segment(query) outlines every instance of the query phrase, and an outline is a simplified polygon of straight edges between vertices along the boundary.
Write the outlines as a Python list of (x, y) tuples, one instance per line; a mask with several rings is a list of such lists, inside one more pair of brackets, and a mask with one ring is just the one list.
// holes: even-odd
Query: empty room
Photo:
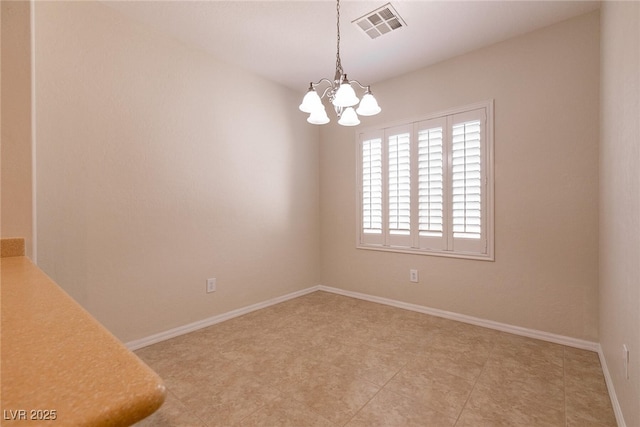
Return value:
[(172, 426), (640, 426), (640, 2), (634, 1), (1, 1), (1, 195), (2, 425)]

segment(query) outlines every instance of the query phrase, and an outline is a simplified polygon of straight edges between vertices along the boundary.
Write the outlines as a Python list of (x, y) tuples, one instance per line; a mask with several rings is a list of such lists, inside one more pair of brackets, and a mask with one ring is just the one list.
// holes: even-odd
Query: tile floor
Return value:
[(139, 350), (135, 353), (164, 378), (168, 391), (167, 400), (157, 412), (136, 426), (264, 426), (268, 427), (339, 426), (616, 426), (615, 419), (597, 354), (418, 313), (324, 292), (313, 293)]

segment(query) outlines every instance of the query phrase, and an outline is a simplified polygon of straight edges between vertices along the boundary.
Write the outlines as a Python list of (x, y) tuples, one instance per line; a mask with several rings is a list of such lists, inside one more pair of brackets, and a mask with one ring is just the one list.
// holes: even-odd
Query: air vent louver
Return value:
[(407, 25), (390, 3), (388, 3), (383, 6), (353, 21), (363, 32), (373, 39)]

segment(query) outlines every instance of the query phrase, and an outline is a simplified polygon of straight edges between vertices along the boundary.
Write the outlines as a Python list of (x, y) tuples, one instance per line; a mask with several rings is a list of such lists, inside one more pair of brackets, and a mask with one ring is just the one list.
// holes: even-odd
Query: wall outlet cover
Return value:
[(207, 293), (215, 292), (217, 288), (216, 278), (209, 278), (211, 279), (207, 279), (207, 287), (206, 289)]

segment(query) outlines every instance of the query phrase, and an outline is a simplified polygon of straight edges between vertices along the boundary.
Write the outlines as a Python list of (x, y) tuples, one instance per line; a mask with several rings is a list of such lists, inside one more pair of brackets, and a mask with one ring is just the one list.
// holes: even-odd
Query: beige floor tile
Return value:
[(578, 357), (566, 357), (564, 362), (565, 364), (565, 372), (567, 376), (580, 378), (581, 377), (587, 377), (605, 380), (597, 353), (589, 352), (588, 353)]
[(609, 426), (617, 425), (611, 402), (597, 353), (590, 351), (566, 348), (565, 353), (565, 382), (566, 404), (567, 425), (572, 426), (592, 425)]
[(250, 364), (260, 360), (270, 354), (290, 353), (296, 351), (295, 345), (273, 336), (267, 336), (266, 334), (260, 337), (243, 338), (227, 341), (224, 346), (224, 348), (219, 350), (219, 354), (226, 359), (239, 363)]
[(438, 427), (446, 427), (455, 425), (455, 417), (450, 417), (427, 406), (419, 402), (414, 401), (398, 394), (382, 389), (347, 425), (347, 427), (374, 427), (378, 426), (393, 427), (423, 427), (427, 426)]
[(256, 330), (256, 322), (250, 317), (246, 315), (216, 324), (189, 334), (187, 335), (194, 335), (197, 340), (210, 346), (223, 346), (225, 342), (242, 337), (250, 337), (255, 336), (267, 330), (267, 325), (262, 325), (262, 330)]
[(304, 362), (307, 358), (303, 353), (293, 348), (285, 350), (280, 346), (276, 352), (272, 349), (268, 349), (258, 354), (254, 354), (251, 358), (247, 357), (243, 358), (245, 362), (241, 364), (249, 373), (255, 379), (275, 387), (282, 381), (287, 381), (289, 376), (293, 376), (292, 381), (301, 380), (306, 371), (306, 366)]
[(500, 395), (520, 404), (525, 405), (531, 402), (535, 402), (540, 405), (556, 409), (560, 411), (564, 411), (565, 403), (565, 393), (562, 374), (556, 377), (546, 373), (540, 368), (541, 375), (536, 375), (537, 371), (532, 371), (527, 368), (521, 368), (521, 375), (514, 369), (507, 369), (498, 362), (487, 363), (479, 378), (477, 384), (493, 390), (498, 390)]
[(481, 384), (476, 384), (467, 403), (458, 420), (456, 427), (465, 426), (488, 426), (492, 425), (501, 426), (565, 426), (565, 418), (564, 409), (545, 406), (540, 402), (523, 400), (513, 400), (511, 393), (503, 393), (501, 389), (492, 388)]
[[(321, 351), (328, 346), (335, 344), (345, 345), (353, 341), (353, 337), (349, 337), (347, 333), (348, 329), (340, 325), (326, 324), (312, 326), (307, 331), (296, 331), (295, 335), (290, 333), (282, 336), (287, 336), (287, 341), (292, 344), (298, 349), (313, 352)], [(356, 333), (354, 329), (354, 334)]]
[(217, 350), (225, 347), (212, 345), (204, 340), (199, 339), (200, 331), (197, 331), (190, 334), (183, 335), (137, 350), (136, 354), (152, 367), (158, 370), (166, 367), (170, 367), (178, 361), (185, 363), (197, 362), (201, 358), (203, 354), (217, 354)]
[(367, 345), (386, 353), (392, 354), (396, 354), (400, 351), (407, 353), (409, 352), (403, 348), (403, 345), (410, 340), (400, 334), (388, 325), (383, 325), (377, 326), (366, 324), (365, 326), (361, 326), (351, 337), (350, 342), (354, 344)]
[(305, 405), (295, 400), (278, 397), (237, 424), (238, 427), (335, 427), (336, 425), (320, 415), (314, 412)]
[(404, 368), (385, 386), (385, 390), (397, 393), (438, 411), (452, 418), (457, 418), (466, 402), (474, 385), (474, 381), (465, 379), (437, 369), (424, 369), (415, 364), (410, 364)]
[(564, 346), (531, 338), (505, 333), (501, 333), (496, 340), (495, 346), (492, 352), (492, 356), (499, 357), (503, 359), (520, 360), (526, 360), (530, 363), (536, 362), (543, 365), (551, 364), (563, 367), (564, 350)]
[(572, 360), (579, 360), (588, 363), (597, 363), (599, 366), (599, 357), (597, 352), (593, 351), (575, 348), (569, 347), (564, 347), (564, 358)]
[(498, 331), (480, 326), (458, 321), (442, 319), (445, 321), (440, 325), (440, 330), (452, 333), (454, 336), (462, 338), (468, 337), (480, 341), (494, 343), (502, 333)]
[(165, 400), (160, 409), (141, 421), (134, 424), (137, 427), (205, 427), (206, 425), (197, 417), (181, 402), (173, 394), (169, 392)]
[(135, 424), (135, 427), (205, 427), (205, 424), (199, 419), (172, 394), (168, 392), (165, 401), (159, 410), (148, 417)]
[(456, 345), (452, 343), (451, 345), (440, 345), (425, 349), (421, 354), (415, 356), (411, 364), (415, 365), (421, 369), (426, 371), (439, 370), (469, 380), (476, 380), (480, 374), (488, 358), (488, 353), (483, 352), (463, 351)]
[(150, 357), (148, 353), (140, 355), (143, 360), (162, 377), (167, 387), (173, 391), (179, 397), (187, 393), (192, 389), (216, 380), (227, 375), (231, 375), (240, 369), (240, 365), (230, 360), (215, 352), (210, 352), (206, 347), (204, 348), (195, 345), (188, 357), (184, 357), (168, 356), (164, 350), (158, 352), (166, 357), (166, 359), (156, 360), (156, 355)]
[(165, 381), (167, 388), (179, 398), (183, 400), (200, 392), (201, 391), (216, 387), (216, 391), (225, 385), (241, 379), (249, 379), (254, 380), (242, 366), (226, 360), (221, 360), (220, 363), (216, 363), (209, 365), (204, 369), (198, 369), (196, 366), (184, 364), (171, 371), (171, 373), (162, 377)]
[[(473, 353), (476, 358), (482, 358), (486, 359), (490, 354), (493, 348), (495, 339), (495, 335), (487, 334), (484, 329), (469, 325), (472, 329), (464, 328), (458, 325), (450, 325), (449, 327), (437, 329), (429, 332), (423, 336), (410, 336), (408, 341), (403, 344), (406, 350), (410, 351), (419, 356), (425, 351), (434, 350), (446, 351), (452, 354)], [(477, 331), (477, 336), (470, 332), (473, 330)], [(460, 322), (451, 322), (456, 324)]]
[(239, 376), (229, 378), (218, 384), (211, 383), (201, 384), (189, 394), (182, 396), (178, 396), (183, 403), (196, 416), (204, 421), (207, 426), (231, 426), (247, 417), (279, 396), (279, 391), (259, 383), (248, 377)]
[(605, 427), (610, 426), (615, 427), (617, 424), (611, 403), (607, 398), (601, 397), (583, 397), (579, 396), (567, 396), (566, 416), (568, 426), (600, 426)]
[(284, 391), (297, 387), (301, 383), (306, 383), (315, 378), (320, 378), (331, 375), (342, 375), (341, 371), (332, 365), (303, 352), (294, 352), (296, 353), (266, 354), (264, 359), (251, 365), (246, 365), (246, 369), (250, 369), (254, 378), (279, 390)]
[(281, 386), (282, 395), (296, 400), (304, 404), (315, 412), (321, 415), (336, 424), (342, 425), (350, 419), (381, 389), (372, 383), (350, 375), (335, 368), (325, 368), (315, 370), (309, 374), (303, 374), (304, 380), (289, 383)]
[(499, 375), (506, 380), (554, 385), (558, 387), (564, 387), (564, 373), (563, 366), (533, 358), (524, 357), (516, 359), (500, 357), (492, 354), (487, 361), (484, 369), (493, 375)]
[(603, 395), (607, 393), (607, 387), (603, 373), (593, 368), (588, 368), (576, 370), (570, 367), (571, 363), (569, 360), (567, 363), (568, 367), (565, 372), (565, 386), (568, 394), (575, 392), (583, 392), (591, 394)]
[(364, 344), (344, 344), (340, 342), (333, 342), (316, 350), (312, 353), (316, 357), (338, 367), (344, 371), (369, 381), (377, 385), (382, 386), (388, 382), (410, 359), (406, 354), (396, 354), (371, 347)]
[(615, 416), (604, 378), (603, 374), (594, 370), (589, 367), (583, 366), (585, 368), (582, 376), (574, 374), (566, 376), (566, 408), (567, 424), (575, 426), (586, 425), (617, 426)]

